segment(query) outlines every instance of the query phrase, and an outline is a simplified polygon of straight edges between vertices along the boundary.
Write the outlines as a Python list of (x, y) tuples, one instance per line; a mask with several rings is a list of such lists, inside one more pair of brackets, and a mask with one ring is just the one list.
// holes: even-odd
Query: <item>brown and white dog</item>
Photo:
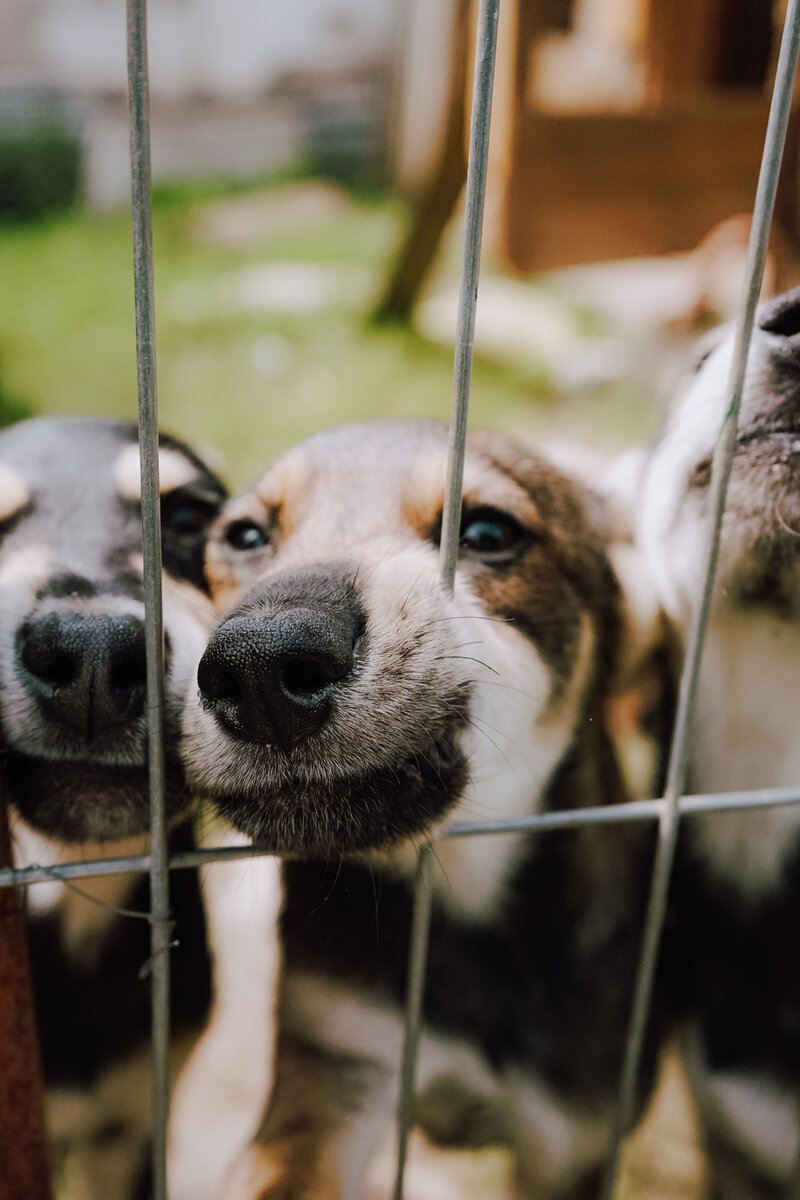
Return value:
[[(139, 464), (136, 427), (126, 423), (75, 418), (29, 420), (0, 433), (0, 781), (10, 809), (18, 865), (146, 851), (149, 823)], [(115, 907), (147, 911), (147, 880), (127, 874), (82, 881), (78, 887), (98, 904), (57, 882), (35, 885), (29, 893), (31, 955), (36, 1008), (48, 1094), (48, 1114), (55, 1159), (81, 1194), (98, 1200), (129, 1195), (146, 1163), (149, 1134), (149, 982), (138, 975), (150, 952), (148, 922), (117, 915)], [(184, 444), (162, 436), (160, 454), (166, 656), (165, 723), (168, 804), (174, 848), (189, 841), (189, 795), (177, 753), (178, 729), (184, 699), (213, 620), (204, 571), (205, 536), (226, 495), (218, 478)], [(209, 972), (201, 904), (195, 876), (178, 872), (171, 893), (178, 945), (173, 952), (173, 1024), (179, 1034), (203, 1020), (209, 1001)]]
[[(447, 434), (439, 422), (407, 421), (353, 425), (318, 436), (283, 457), (249, 495), (232, 502), (212, 533), (207, 560), (216, 603), (227, 610), (200, 662), (198, 700), (186, 708), (183, 751), (188, 780), (243, 832), (285, 856), (275, 1082), (260, 1129), (225, 1196), (355, 1200), (363, 1194), (366, 1167), (396, 1108), (415, 846), (450, 822), (616, 802), (626, 798), (605, 726), (605, 710), (623, 645), (623, 601), (601, 537), (596, 500), (558, 471), (499, 434), (474, 431), (468, 439), (459, 561), (452, 600), (440, 584), (438, 558)], [(432, 925), (418, 1081), (424, 1095), (460, 1099), (439, 1112), (438, 1133), (459, 1142), (502, 1137), (515, 1149), (519, 1195), (538, 1198), (588, 1195), (603, 1161), (618, 1077), (649, 862), (650, 830), (624, 825), (534, 836), (517, 834), (437, 841)]]
[[(677, 1004), (686, 1032), (687, 1062), (704, 1131), (715, 1196), (756, 1198), (783, 1195), (800, 1146), (800, 968), (791, 949), (800, 911), (800, 807), (695, 816), (684, 819), (674, 881), (675, 926), (664, 950), (662, 989)], [(800, 656), (800, 289), (765, 304), (758, 314), (749, 357), (712, 608), (701, 674), (691, 762), (690, 790), (711, 792), (797, 785), (800, 781), (797, 695)], [(667, 428), (645, 465), (639, 499), (637, 537), (672, 623), (685, 636), (692, 604), (701, 586), (711, 455), (724, 412), (733, 336), (725, 329), (708, 341), (698, 368), (675, 403)]]

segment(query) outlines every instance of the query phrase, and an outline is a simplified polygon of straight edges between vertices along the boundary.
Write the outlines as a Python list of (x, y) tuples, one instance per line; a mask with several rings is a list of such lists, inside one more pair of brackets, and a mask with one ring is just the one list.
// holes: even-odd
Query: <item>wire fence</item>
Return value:
[[(800, 46), (800, 0), (789, 0), (785, 21), (756, 198), (724, 420), (714, 454), (703, 585), (694, 610), (679, 687), (678, 706), (664, 797), (621, 805), (544, 813), (515, 820), (489, 820), (449, 824), (436, 838), (532, 833), (635, 821), (658, 821), (658, 838), (646, 923), (643, 937), (602, 1200), (612, 1199), (618, 1178), (621, 1148), (631, 1117), (680, 821), (693, 814), (777, 807), (800, 803), (800, 787), (684, 796), (691, 731), (751, 334), (760, 288)], [(162, 623), (155, 328), (150, 200), (149, 99), (145, 0), (127, 0), (127, 29), (136, 331), (142, 495), (151, 822), (150, 854), (0, 870), (0, 888), (134, 871), (149, 872), (151, 883), (152, 1067), (152, 1163), (154, 1200), (166, 1200), (166, 1136), (169, 1101), (169, 871), (269, 853), (242, 846), (168, 854), (164, 796), (163, 717), (164, 643)], [(440, 566), (442, 586), (452, 594), (458, 548), (462, 479), (469, 399), (499, 0), (481, 0), (478, 18), (464, 236)], [(431, 911), (433, 845), (428, 842), (418, 853), (398, 1120), (398, 1152), (394, 1199), (402, 1200), (407, 1140), (413, 1112), (414, 1082)]]

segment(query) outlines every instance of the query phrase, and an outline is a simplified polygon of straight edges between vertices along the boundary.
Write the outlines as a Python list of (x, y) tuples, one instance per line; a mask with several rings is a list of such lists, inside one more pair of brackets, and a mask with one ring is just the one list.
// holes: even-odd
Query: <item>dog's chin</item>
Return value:
[(467, 762), (454, 737), (447, 737), (400, 761), (361, 775), (300, 784), (294, 787), (282, 781), (265, 779), (263, 789), (256, 796), (250, 787), (247, 794), (224, 790), (210, 797), (222, 816), (252, 839), (255, 845), (285, 857), (314, 858), (386, 849), (405, 841), (422, 839), (457, 803), (468, 780)]
[[(64, 843), (115, 841), (147, 832), (150, 825), (149, 782), (146, 766), (118, 767), (76, 762), (53, 762), (13, 753), (5, 759), (3, 766), (4, 787), (21, 817), (40, 833)], [(180, 766), (168, 765), (166, 783), (166, 807), (168, 820), (172, 823), (188, 808), (188, 794)]]

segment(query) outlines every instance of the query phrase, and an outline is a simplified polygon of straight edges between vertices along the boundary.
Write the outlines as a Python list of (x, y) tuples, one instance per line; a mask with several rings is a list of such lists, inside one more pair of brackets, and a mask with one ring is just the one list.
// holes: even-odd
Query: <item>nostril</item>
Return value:
[(110, 672), (110, 683), (113, 688), (130, 691), (146, 687), (146, 663), (144, 658), (136, 656), (123, 659), (112, 665)]
[(766, 332), (777, 336), (792, 337), (800, 334), (800, 289), (794, 289), (791, 293), (780, 297), (769, 306), (759, 321), (760, 328)]
[(323, 691), (331, 684), (342, 678), (343, 674), (330, 663), (326, 663), (310, 658), (296, 658), (286, 663), (281, 671), (280, 680), (283, 691), (287, 696), (299, 699), (311, 698)]
[(43, 682), (54, 687), (64, 687), (74, 682), (78, 673), (78, 664), (73, 658), (52, 648), (29, 643), (24, 646), (21, 657), (23, 666), (28, 673)]
[(198, 686), (202, 694), (208, 699), (214, 701), (227, 701), (238, 703), (243, 697), (243, 687), (240, 679), (232, 670), (214, 665), (204, 659), (199, 663), (197, 678)]

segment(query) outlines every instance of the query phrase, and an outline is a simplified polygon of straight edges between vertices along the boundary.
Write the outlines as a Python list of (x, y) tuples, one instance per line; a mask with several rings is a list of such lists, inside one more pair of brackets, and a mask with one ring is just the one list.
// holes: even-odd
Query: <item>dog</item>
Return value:
[[(713, 1195), (755, 1199), (785, 1194), (800, 1146), (800, 973), (790, 948), (800, 909), (800, 808), (785, 807), (691, 816), (683, 820), (673, 882), (673, 916), (664, 949), (659, 988), (681, 1021), (686, 1061), (703, 1130)], [(800, 288), (759, 308), (749, 355), (698, 695), (688, 789), (703, 793), (798, 785), (800, 754), (794, 699), (800, 655)], [(725, 408), (733, 342), (730, 328), (713, 333), (701, 347), (695, 367), (674, 404), (666, 429), (643, 465), (637, 507), (636, 537), (673, 627), (684, 638), (702, 581), (712, 453)]]
[[(76, 418), (41, 418), (20, 423), (0, 434), (0, 765), (4, 797), (10, 804), (17, 865), (145, 852), (149, 844), (145, 663), (139, 460), (136, 426), (121, 422)], [(149, 1131), (149, 981), (137, 978), (150, 953), (149, 922), (116, 913), (120, 907), (147, 914), (148, 880), (128, 873), (81, 881), (75, 891), (56, 881), (29, 888), (29, 933), (35, 1003), (47, 1090), (47, 1110), (55, 1161), (85, 1196), (123, 1198), (145, 1182)], [(166, 797), (173, 850), (191, 845), (190, 797), (177, 753), (180, 712), (213, 619), (203, 562), (206, 535), (227, 494), (217, 476), (184, 444), (162, 435), (159, 447), (166, 663), (165, 701)], [(210, 974), (197, 878), (184, 870), (172, 879), (171, 902), (178, 944), (173, 951), (173, 1026), (179, 1037), (202, 1021), (209, 1006)]]
[(599, 502), (553, 467), (499, 434), (474, 431), (468, 438), (458, 567), (452, 599), (440, 582), (438, 561), (447, 437), (443, 424), (421, 420), (359, 424), (324, 433), (286, 454), (249, 494), (231, 502), (212, 532), (206, 557), (216, 604), (225, 613), (199, 662), (197, 698), (189, 698), (184, 719), (183, 757), (190, 785), (243, 833), (282, 856), (281, 957), (274, 1083), (257, 1135), (228, 1182), (227, 1200), (363, 1196), (365, 1171), (396, 1107), (415, 848), (436, 838), (432, 923), (418, 1079), (422, 1104), (440, 1139), (472, 1144), (501, 1138), (514, 1148), (519, 1195), (557, 1198), (588, 1196), (596, 1186), (607, 1146), (650, 864), (652, 830), (631, 823), (534, 836), (512, 832), (487, 839), (438, 837), (448, 822), (621, 802), (627, 799), (605, 725), (605, 710), (629, 636), (627, 607), (604, 546)]

